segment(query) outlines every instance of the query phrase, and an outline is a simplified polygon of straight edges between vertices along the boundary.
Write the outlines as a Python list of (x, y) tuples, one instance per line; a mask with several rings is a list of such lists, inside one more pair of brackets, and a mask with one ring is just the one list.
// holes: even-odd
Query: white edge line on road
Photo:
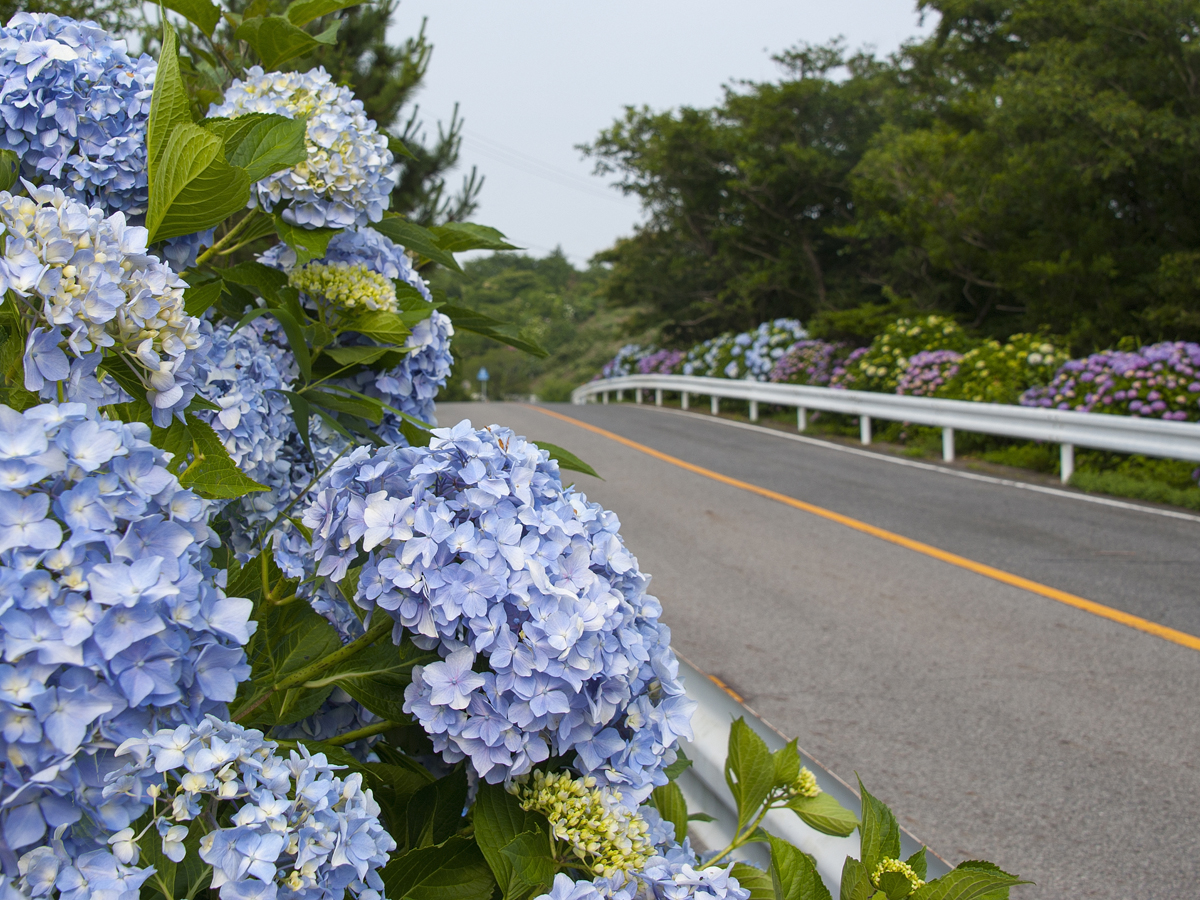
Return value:
[(1200, 516), (1172, 510), (1163, 509), (1097, 496), (953, 469), (915, 460), (905, 459), (766, 427), (699, 413), (645, 405), (630, 404), (634, 409), (685, 416), (694, 420), (715, 423), (769, 435), (826, 449), (931, 472), (996, 485), (1021, 489), (1074, 500), (1200, 523)]

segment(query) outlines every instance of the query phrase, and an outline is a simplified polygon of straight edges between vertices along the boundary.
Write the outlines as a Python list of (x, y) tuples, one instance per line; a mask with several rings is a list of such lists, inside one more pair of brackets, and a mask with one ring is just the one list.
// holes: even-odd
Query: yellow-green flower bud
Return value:
[(338, 309), (347, 310), (363, 309), (396, 312), (398, 307), (394, 284), (384, 276), (372, 271), (364, 265), (342, 262), (312, 263), (291, 273), (289, 277), (289, 285), (312, 297), (322, 297)]
[(897, 859), (885, 858), (877, 864), (871, 875), (872, 884), (879, 889), (879, 881), (883, 874), (890, 872), (898, 873), (904, 876), (909, 882), (913, 891), (922, 887), (925, 883), (907, 863)]
[(818, 785), (814, 774), (806, 767), (801, 767), (799, 774), (792, 787), (793, 793), (798, 796), (809, 798), (815, 797), (822, 792)]

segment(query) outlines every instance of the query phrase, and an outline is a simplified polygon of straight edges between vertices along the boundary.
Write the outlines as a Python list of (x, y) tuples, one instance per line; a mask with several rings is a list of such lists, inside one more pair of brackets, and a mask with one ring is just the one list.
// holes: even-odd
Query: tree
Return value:
[[(779, 315), (807, 317), (819, 310), (857, 304), (872, 294), (842, 253), (846, 241), (829, 231), (854, 220), (848, 177), (879, 124), (878, 63), (862, 53), (848, 58), (837, 41), (824, 46), (800, 46), (774, 57), (786, 73), (778, 83), (741, 83), (727, 88), (723, 104), (713, 109), (659, 113), (633, 108), (585, 150), (597, 160), (597, 173), (619, 173), (622, 190), (640, 197), (650, 221), (597, 259), (614, 265), (608, 293), (612, 302), (648, 309), (631, 326), (660, 325), (666, 340), (687, 343), (733, 328), (743, 329)], [(831, 76), (837, 69), (849, 76), (839, 81)]]

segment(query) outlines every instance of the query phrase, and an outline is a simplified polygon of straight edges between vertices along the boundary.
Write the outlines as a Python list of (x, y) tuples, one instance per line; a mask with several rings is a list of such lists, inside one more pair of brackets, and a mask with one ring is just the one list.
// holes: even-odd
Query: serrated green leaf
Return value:
[(717, 821), (715, 817), (709, 814), (701, 812), (689, 814), (688, 819), (689, 822), (695, 821), (698, 822), (713, 822)]
[(776, 890), (770, 873), (744, 862), (736, 862), (733, 867), (731, 874), (736, 878), (741, 888), (750, 892), (750, 900), (777, 900)]
[(274, 685), (289, 675), (342, 647), (336, 629), (303, 602), (295, 602), (280, 608), (269, 608), (269, 614), (258, 614), (259, 626), (252, 646), (247, 648), (252, 668), (251, 680), (239, 692), (239, 707), (244, 708), (256, 698), (269, 694), (267, 700), (253, 709), (245, 720), (247, 724), (254, 723), (281, 725), (301, 720), (314, 713), (333, 689), (332, 685), (313, 689), (303, 686), (275, 692)]
[(676, 843), (681, 843), (687, 835), (688, 812), (686, 802), (681, 790), (675, 782), (672, 781), (665, 785), (654, 788), (651, 797), (654, 806), (666, 822), (670, 822), (674, 826)]
[(344, 413), (364, 419), (376, 425), (382, 421), (383, 409), (382, 404), (378, 401), (372, 402), (367, 398), (345, 396), (321, 390), (307, 390), (304, 395), (311, 404), (340, 413)]
[(797, 813), (804, 822), (816, 830), (826, 834), (842, 837), (849, 836), (859, 824), (858, 819), (852, 811), (848, 810), (827, 793), (821, 793), (814, 797), (796, 797), (789, 800), (787, 807)]
[(341, 326), (342, 330), (356, 332), (384, 344), (394, 345), (402, 343), (412, 333), (399, 314), (381, 310), (373, 310), (348, 319)]
[(887, 900), (901, 900), (911, 894), (913, 889), (912, 884), (905, 873), (887, 871), (879, 874), (876, 886), (885, 896)]
[(293, 0), (286, 9), (285, 15), (292, 24), (301, 27), (316, 19), (336, 11), (361, 4), (365, 0)]
[(455, 328), (482, 335), (542, 358), (546, 357), (550, 354), (536, 342), (513, 325), (498, 320), (470, 309), (449, 304), (443, 304), (440, 311), (451, 318)]
[(265, 69), (274, 71), (282, 64), (294, 58), (308, 54), (323, 44), (328, 45), (334, 43), (336, 32), (336, 24), (333, 29), (315, 36), (296, 26), (284, 16), (272, 15), (244, 19), (235, 32), (235, 38), (245, 41), (259, 57)]
[(278, 235), (296, 254), (295, 266), (300, 267), (315, 259), (320, 259), (326, 255), (329, 241), (343, 229), (321, 228), (309, 229), (287, 223), (279, 212), (274, 215), (275, 225)]
[(224, 285), (221, 279), (212, 281), (186, 288), (184, 292), (185, 310), (186, 314), (193, 317), (198, 317), (218, 301), (224, 289)]
[(0, 190), (8, 191), (16, 184), (20, 174), (20, 159), (14, 151), (5, 149), (0, 151)]
[(249, 289), (264, 299), (273, 297), (289, 283), (287, 274), (279, 270), (254, 261), (244, 261), (221, 271), (222, 278), (226, 281), (241, 285)]
[(193, 440), (193, 461), (179, 476), (180, 484), (209, 499), (233, 499), (253, 492), (269, 490), (268, 488), (251, 479), (237, 468), (219, 437), (210, 425), (189, 414), (186, 417), (189, 432)]
[(106, 357), (100, 365), (100, 369), (105, 372), (128, 394), (135, 400), (145, 401), (147, 397), (147, 391), (124, 357)]
[(905, 861), (914, 871), (921, 880), (925, 880), (927, 876), (927, 862), (926, 849), (923, 845), (919, 850), (914, 853)]
[(675, 762), (666, 767), (664, 773), (669, 780), (674, 781), (688, 768), (692, 765), (692, 761), (687, 757), (683, 750), (680, 748), (676, 750), (677, 756)]
[(432, 430), (422, 428), (405, 419), (401, 419), (400, 426), (400, 431), (408, 443), (412, 447), (428, 447), (432, 438)]
[(390, 346), (377, 347), (373, 346), (355, 346), (353, 347), (335, 347), (327, 348), (324, 352), (338, 363), (344, 366), (358, 364), (369, 365), (388, 353), (401, 348)]
[(387, 896), (399, 900), (490, 900), (495, 887), (491, 872), (478, 846), (469, 838), (453, 837), (440, 845), (415, 849), (393, 858), (381, 872)]
[(220, 19), (221, 14), (219, 8), (209, 0), (162, 0), (165, 7), (182, 15), (189, 21), (198, 27), (206, 35), (211, 37)]
[[(521, 900), (529, 894), (533, 888), (517, 870), (513, 854), (504, 852), (524, 835), (537, 835), (545, 854), (549, 855), (548, 824), (539, 814), (522, 809), (518, 800), (501, 786), (481, 783), (473, 812), (476, 836), (479, 846), (489, 865), (496, 881), (500, 886), (504, 900)], [(525, 847), (524, 843), (515, 846)]]
[(494, 228), (472, 223), (454, 222), (432, 227), (428, 230), (435, 236), (438, 246), (443, 250), (454, 253), (477, 249), (501, 251), (523, 249), (507, 242), (503, 233)]
[(591, 466), (563, 448), (545, 441), (535, 440), (531, 442), (536, 444), (539, 448), (548, 452), (551, 458), (558, 462), (560, 469), (575, 471), (590, 475), (603, 480)]
[(159, 161), (176, 126), (192, 122), (190, 106), (179, 68), (176, 31), (164, 17), (160, 56), (156, 71), (147, 128), (147, 172), (150, 185), (153, 186), (158, 175)]
[(774, 764), (770, 752), (762, 738), (746, 723), (744, 717), (739, 717), (731, 726), (725, 770), (726, 781), (736, 801), (738, 816), (737, 828), (739, 832), (754, 819), (774, 785)]
[(433, 232), (402, 217), (392, 213), (385, 213), (381, 221), (373, 224), (373, 228), (388, 237), (396, 243), (403, 245), (405, 249), (456, 271), (463, 271), (451, 253), (438, 246), (438, 238)]
[(249, 198), (250, 180), (245, 171), (226, 163), (220, 138), (190, 121), (176, 125), (167, 138), (151, 183), (146, 223), (151, 242), (193, 233), (218, 224), (245, 206)]
[(307, 120), (274, 115), (264, 116), (241, 136), (235, 147), (231, 150), (227, 141), (226, 148), (227, 160), (230, 164), (244, 169), (252, 183), (280, 171), (294, 167), (308, 159), (305, 140)]
[(410, 717), (403, 709), (405, 688), (412, 682), (412, 668), (417, 665), (427, 665), (438, 660), (437, 652), (421, 650), (406, 639), (399, 646), (386, 639), (359, 653), (320, 679), (320, 684), (331, 684), (344, 690), (370, 711), (387, 720), (406, 723)]
[(549, 890), (557, 868), (557, 862), (549, 855), (548, 842), (544, 832), (523, 832), (501, 850), (502, 854), (512, 863), (512, 878), (509, 891), (504, 894), (505, 900), (519, 900), (528, 896), (544, 894)]
[(861, 861), (870, 871), (884, 858), (898, 859), (900, 854), (900, 829), (894, 816), (887, 806), (867, 791), (860, 778), (859, 784), (862, 801), (862, 810), (860, 830), (861, 844)]
[(192, 450), (193, 440), (189, 430), (185, 424), (174, 417), (167, 429), (156, 426), (151, 426), (151, 443), (173, 456), (168, 468), (175, 473), (187, 463), (187, 459)]
[(797, 745), (797, 740), (793, 739), (782, 748), (772, 753), (775, 770), (775, 778), (776, 786), (782, 788), (792, 785), (798, 778), (801, 766), (801, 761)]
[(461, 825), (468, 792), (468, 783), (465, 768), (459, 766), (450, 774), (420, 789), (412, 798), (408, 807), (406, 834), (408, 848), (440, 844), (456, 832)]
[(870, 872), (862, 862), (852, 857), (847, 857), (843, 865), (840, 893), (840, 900), (870, 900), (877, 893), (870, 880)]
[(1007, 896), (1009, 888), (1018, 884), (1029, 883), (1002, 871), (998, 867), (986, 868), (972, 867), (965, 863), (945, 875), (926, 884), (908, 896), (913, 900), (997, 900)]

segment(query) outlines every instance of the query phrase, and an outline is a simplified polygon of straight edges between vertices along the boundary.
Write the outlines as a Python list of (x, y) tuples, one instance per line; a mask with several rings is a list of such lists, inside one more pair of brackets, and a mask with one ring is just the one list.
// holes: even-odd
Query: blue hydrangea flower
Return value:
[(773, 367), (797, 341), (807, 337), (807, 333), (798, 320), (781, 318), (760, 324), (755, 330), (734, 335), (727, 333), (703, 342), (689, 350), (683, 362), (682, 373), (688, 375), (767, 381)]
[(499, 426), (477, 431), (466, 421), (454, 428), (436, 430), (429, 448), (356, 449), (337, 462), (320, 482), (302, 520), (311, 531), (317, 574), (339, 583), (361, 552), (366, 554), (353, 599), (363, 609), (395, 619), (394, 639), (407, 635), (419, 646), (436, 649), (442, 661), (418, 668), (405, 695), (405, 709), (418, 719), (447, 763), (469, 757), (474, 772), (493, 784), (522, 774), (552, 755), (564, 755), (580, 772), (619, 789), (633, 803), (667, 780), (662, 770), (674, 759), (677, 739), (689, 736), (693, 702), (685, 698), (658, 601), (646, 593), (648, 581), (620, 538), (618, 518), (561, 483), (557, 463), (534, 445)]
[(310, 228), (362, 225), (381, 220), (399, 176), (386, 137), (366, 115), (363, 105), (348, 88), (336, 84), (322, 67), (306, 72), (265, 72), (257, 65), (247, 71), (245, 80), (235, 79), (227, 90), (222, 103), (210, 106), (209, 117), (235, 117), (251, 113), (275, 113), (289, 118), (308, 117), (306, 140), (308, 160), (290, 169), (269, 176), (253, 185), (251, 204), (270, 212), (283, 201), (289, 201), (282, 214), (288, 222)]
[(211, 228), (203, 231), (168, 239), (160, 245), (160, 252), (175, 272), (182, 273), (194, 266), (201, 249), (212, 246), (215, 234), (215, 229)]
[(254, 629), (249, 600), (224, 596), (209, 562), (208, 503), (183, 488), (164, 466), (166, 455), (150, 444), (148, 426), (108, 421), (88, 415), (82, 403), (37, 406), (20, 414), (0, 405), (0, 609), (0, 857), (45, 840), (48, 833), (67, 825), (72, 846), (89, 850), (98, 833), (122, 829), (141, 813), (141, 805), (102, 800), (103, 775), (113, 767), (112, 748), (144, 729), (200, 721), (207, 712), (222, 714), (249, 670), (242, 647)]
[(110, 775), (104, 793), (109, 799), (128, 797), (132, 803), (148, 803), (162, 797), (168, 806), (153, 823), (162, 839), (162, 853), (178, 863), (187, 857), (184, 842), (192, 823), (213, 798), (233, 802), (230, 825), (206, 826), (199, 843), (199, 858), (213, 867), (212, 888), (219, 890), (221, 900), (328, 900), (348, 892), (361, 900), (382, 900), (383, 883), (378, 872), (397, 845), (379, 822), (380, 808), (358, 773), (339, 778), (323, 754), (311, 755), (302, 744), (286, 758), (276, 755), (277, 744), (263, 739), (262, 733), (210, 717), (196, 726), (183, 726), (128, 740), (117, 750), (117, 756), (134, 755), (135, 761)]
[[(416, 325), (403, 345), (409, 353), (399, 365), (384, 372), (363, 372), (354, 378), (350, 386), (425, 422), (436, 424), (434, 401), (440, 388), (444, 386), (454, 360), (449, 349), (453, 331), (450, 318), (434, 310), (429, 317)], [(427, 285), (413, 268), (405, 249), (368, 226), (335, 234), (322, 262), (339, 262), (366, 265), (371, 271), (412, 286), (427, 300), (433, 301)], [(295, 268), (296, 254), (285, 244), (278, 244), (258, 258), (265, 264), (289, 272)], [(400, 444), (406, 443), (399, 430), (399, 417), (387, 411), (378, 432), (385, 442)]]
[(23, 855), (18, 862), (18, 878), (15, 885), (6, 883), (0, 893), (4, 900), (32, 900), (36, 898), (47, 900), (138, 900), (141, 886), (155, 871), (149, 867), (140, 868), (129, 864), (107, 849), (97, 849), (74, 856), (68, 852), (61, 841), (55, 840), (51, 846), (40, 846)]
[(648, 861), (644, 869), (628, 877), (620, 875), (577, 881), (562, 873), (556, 874), (551, 890), (534, 900), (749, 900), (750, 891), (742, 887), (732, 872), (732, 863), (726, 866), (703, 866), (685, 838), (683, 845), (674, 845)]
[(22, 160), (22, 173), (28, 178), (58, 187), (87, 204), (136, 215), (144, 213), (147, 205), (146, 134), (156, 63), (144, 54), (134, 61), (126, 53), (125, 41), (115, 39), (92, 22), (51, 15), (18, 12), (0, 32), (0, 79), (3, 83), (0, 111), (5, 128), (0, 132), (0, 147), (15, 151)]
[(92, 408), (121, 398), (113, 379), (98, 380), (96, 373), (105, 349), (121, 354), (143, 383), (156, 425), (165, 426), (188, 406), (195, 393), (193, 361), (207, 343), (199, 328), (199, 320), (186, 314), (183, 296), (185, 285), (174, 272), (146, 250), (146, 229), (128, 225), (121, 211), (106, 217), (102, 210), (68, 198), (57, 189), (28, 185), (30, 197), (0, 192), (0, 225), (5, 233), (0, 263), (0, 291), (12, 291), (21, 314), (31, 323), (24, 362), (25, 387), (47, 399), (57, 399), (60, 384), (69, 400), (84, 402)]

